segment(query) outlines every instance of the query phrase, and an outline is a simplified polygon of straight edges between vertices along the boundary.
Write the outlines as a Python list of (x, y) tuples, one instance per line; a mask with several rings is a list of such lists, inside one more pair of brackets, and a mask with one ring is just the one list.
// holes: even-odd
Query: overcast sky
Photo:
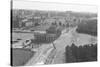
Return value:
[(44, 10), (51, 11), (49, 10), (54, 11), (70, 11), (83, 12), (88, 12), (97, 13), (97, 6), (81, 5), (71, 4), (67, 4), (63, 3), (65, 4), (61, 3), (62, 4), (56, 3), (50, 3), (42, 2), (28, 1), (18, 1), (20, 0), (16, 1), (18, 0), (13, 0), (13, 8), (18, 9), (29, 9), (40, 10)]

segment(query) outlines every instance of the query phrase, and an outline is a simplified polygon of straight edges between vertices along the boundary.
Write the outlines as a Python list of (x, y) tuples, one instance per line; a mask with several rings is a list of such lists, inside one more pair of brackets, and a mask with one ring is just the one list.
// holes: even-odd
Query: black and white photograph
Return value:
[(98, 36), (97, 26), (98, 22), (98, 15), (97, 6), (91, 5), (74, 4), (60, 3), (53, 3), (45, 2), (22, 0), (11, 0), (11, 42), (11, 66), (29, 66), (42, 65), (61, 64), (77, 63), (90, 62), (97, 62), (98, 59), (97, 58)]

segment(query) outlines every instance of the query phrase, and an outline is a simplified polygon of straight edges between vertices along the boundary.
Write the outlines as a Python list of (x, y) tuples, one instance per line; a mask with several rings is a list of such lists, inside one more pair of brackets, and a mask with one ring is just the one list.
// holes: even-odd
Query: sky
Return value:
[(82, 12), (86, 12), (97, 13), (97, 6), (96, 6), (90, 5), (92, 6), (88, 5), (76, 4), (70, 4), (60, 3), (62, 4), (58, 3), (52, 3), (44, 2), (30, 1), (25, 1), (13, 0), (13, 9), (26, 9), (39, 10), (53, 11), (69, 11)]

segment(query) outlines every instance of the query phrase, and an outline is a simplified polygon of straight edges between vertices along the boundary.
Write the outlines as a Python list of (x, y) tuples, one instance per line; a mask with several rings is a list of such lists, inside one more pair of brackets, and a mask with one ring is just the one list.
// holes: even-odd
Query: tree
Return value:
[(59, 23), (60, 27), (62, 24), (60, 21)]
[(39, 26), (40, 25), (37, 21), (34, 25), (35, 26)]
[[(67, 59), (66, 57), (66, 62), (71, 62), (72, 61), (77, 62), (81, 62), (92, 61), (96, 61), (97, 59), (97, 44), (85, 44), (84, 46), (80, 46), (78, 47), (74, 45), (76, 44), (72, 44), (69, 48), (69, 46), (66, 47), (66, 55)], [(70, 59), (73, 57), (74, 60)], [(69, 57), (69, 55), (70, 55), (70, 56)]]

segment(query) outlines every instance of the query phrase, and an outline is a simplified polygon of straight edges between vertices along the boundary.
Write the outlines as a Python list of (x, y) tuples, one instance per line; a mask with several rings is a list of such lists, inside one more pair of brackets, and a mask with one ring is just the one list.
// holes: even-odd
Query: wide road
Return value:
[[(71, 28), (69, 32), (63, 34), (54, 42), (56, 49), (53, 48), (52, 44), (44, 44), (40, 47), (38, 52), (36, 54), (26, 65), (30, 65), (41, 64), (56, 64), (65, 63), (65, 54), (64, 56), (65, 52), (65, 48), (68, 44), (69, 46), (73, 43), (77, 44), (78, 47), (78, 43), (80, 45), (84, 44), (88, 44), (93, 42), (94, 39), (94, 42), (96, 38), (92, 36), (84, 34), (79, 34), (75, 32), (75, 28)], [(91, 40), (92, 37), (92, 42)]]
[(46, 60), (48, 57), (50, 53), (54, 48), (53, 48), (52, 44), (44, 44), (39, 48), (38, 49), (38, 50), (35, 55), (36, 56), (34, 56), (26, 63), (28, 64), (24, 64), (29, 66), (30, 65), (45, 64)]
[(78, 46), (88, 44), (98, 43), (97, 42), (97, 37), (92, 36), (87, 34), (80, 34), (76, 32), (76, 28), (78, 27), (75, 28), (71, 28), (69, 32), (66, 33), (61, 35), (54, 43), (56, 47), (56, 54), (54, 59), (53, 60), (52, 64), (56, 64), (65, 63), (65, 54), (64, 56), (65, 52), (65, 47), (69, 45), (70, 47), (73, 42), (76, 46)]

